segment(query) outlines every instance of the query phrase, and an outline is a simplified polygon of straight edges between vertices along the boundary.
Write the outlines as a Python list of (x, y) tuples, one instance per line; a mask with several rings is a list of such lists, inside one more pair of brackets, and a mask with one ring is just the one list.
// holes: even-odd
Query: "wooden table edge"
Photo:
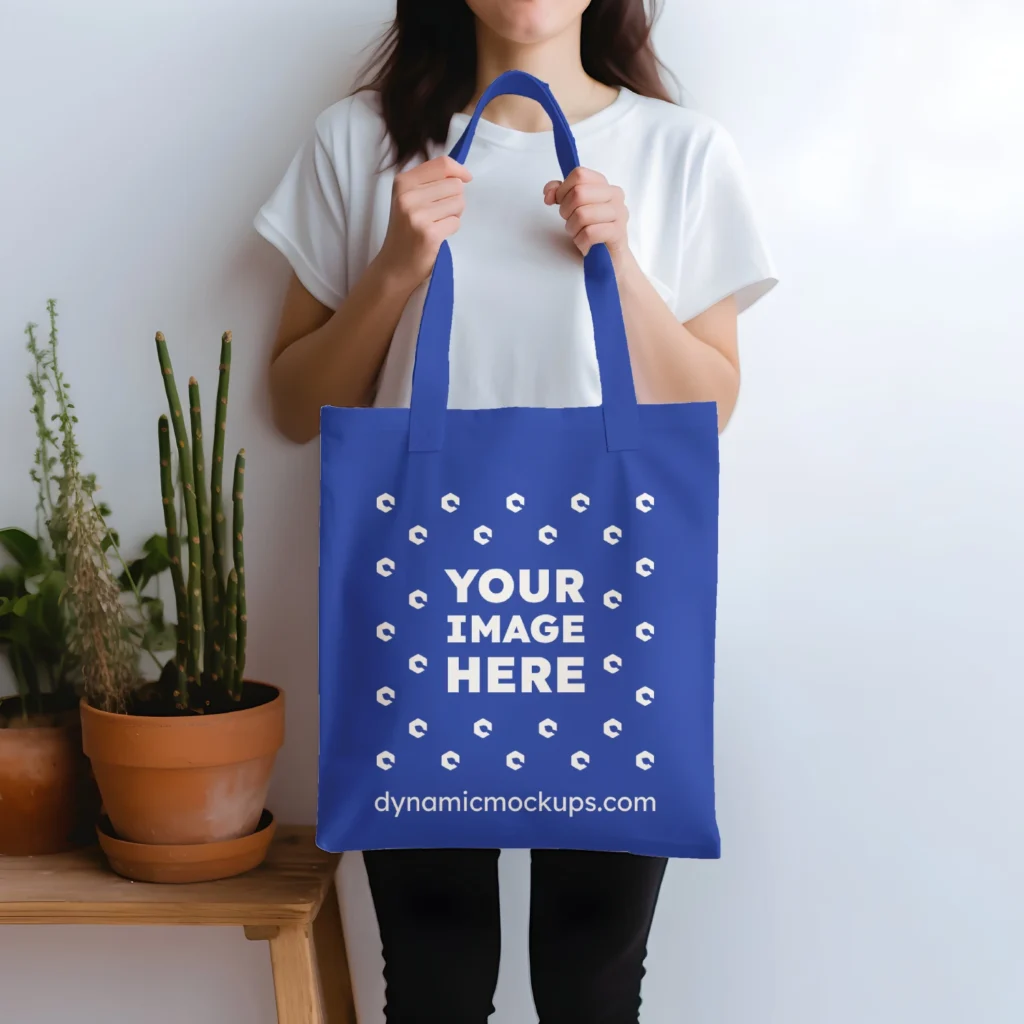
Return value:
[[(0, 892), (0, 925), (43, 925), (158, 926), (271, 927), (312, 924), (319, 914), (328, 895), (335, 892), (335, 880), (342, 853), (320, 851), (326, 859), (320, 868), (317, 888), (308, 890), (303, 898), (276, 904), (253, 905), (245, 901), (233, 903), (230, 899), (197, 904), (194, 885), (218, 886), (218, 881), (190, 884), (179, 900), (174, 898), (175, 884), (160, 884), (161, 899), (153, 901), (143, 896), (150, 883), (140, 883), (140, 896), (136, 899), (107, 901), (50, 899), (5, 900)], [(297, 834), (310, 839), (314, 834), (313, 827), (286, 825), (279, 829), (279, 842)], [(40, 857), (37, 861), (39, 867), (48, 870), (60, 869), (48, 858)], [(86, 848), (93, 854), (96, 848)], [(57, 854), (54, 859), (68, 855)]]
[(184, 911), (177, 904), (145, 902), (104, 904), (102, 910), (70, 909), (68, 904), (61, 901), (0, 904), (0, 925), (80, 925), (161, 927), (166, 926), (203, 926), (222, 927), (299, 925), (311, 923), (320, 911), (323, 901), (323, 897), (318, 901), (292, 908), (276, 908), (271, 912), (255, 914), (242, 912), (221, 914)]

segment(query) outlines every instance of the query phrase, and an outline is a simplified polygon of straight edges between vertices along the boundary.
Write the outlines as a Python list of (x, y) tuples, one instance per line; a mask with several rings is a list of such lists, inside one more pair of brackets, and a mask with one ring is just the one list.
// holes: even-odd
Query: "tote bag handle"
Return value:
[[(623, 318), (614, 269), (605, 244), (593, 245), (583, 260), (586, 292), (592, 317), (601, 388), (606, 443), (609, 451), (631, 450), (639, 447), (639, 418)], [(409, 450), (415, 452), (434, 452), (442, 449), (449, 390), (449, 353), (454, 294), (453, 266), (450, 248), (446, 240), (441, 244), (431, 276), (418, 332), (411, 394)], [(497, 95), (514, 94), (537, 100), (552, 120), (557, 158), (564, 178), (580, 164), (571, 128), (547, 84), (527, 73), (515, 70), (503, 73), (490, 84), (481, 97), (464, 132), (450, 152), (451, 157), (464, 164), (483, 110)]]

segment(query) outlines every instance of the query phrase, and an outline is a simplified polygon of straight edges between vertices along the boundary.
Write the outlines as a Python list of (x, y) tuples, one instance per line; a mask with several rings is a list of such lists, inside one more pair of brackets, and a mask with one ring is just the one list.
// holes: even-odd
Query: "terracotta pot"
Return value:
[(113, 835), (109, 819), (102, 818), (96, 830), (102, 848), (115, 872), (133, 880), (160, 883), (183, 883), (211, 881), (238, 875), (258, 866), (264, 860), (277, 826), (269, 811), (264, 811), (255, 831), (240, 838), (222, 842), (188, 845), (136, 844), (122, 840)]
[(112, 714), (81, 703), (84, 751), (91, 761), (107, 815), (117, 836), (127, 842), (176, 846), (220, 842), (249, 835), (257, 829), (264, 807), (274, 761), (284, 737), (284, 694), (267, 684), (246, 682), (242, 709), (225, 713), (177, 717), (166, 717)]
[(14, 724), (0, 729), (0, 855), (39, 855), (63, 852), (94, 842), (92, 828), (100, 803), (88, 762), (82, 752), (81, 726), (77, 715), (49, 716), (23, 724), (16, 718), (20, 713), (18, 700), (0, 701), (0, 715), (10, 714)]

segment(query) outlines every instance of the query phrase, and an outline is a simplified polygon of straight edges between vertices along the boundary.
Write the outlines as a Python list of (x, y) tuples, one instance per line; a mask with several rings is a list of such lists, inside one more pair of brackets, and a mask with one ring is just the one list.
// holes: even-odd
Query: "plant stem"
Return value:
[(235, 693), (235, 679), (237, 668), (236, 664), (238, 643), (237, 621), (238, 576), (234, 568), (229, 572), (225, 609), (225, 625), (226, 633), (224, 677), (228, 684), (231, 697), (237, 700), (241, 695)]
[(222, 334), (217, 397), (215, 412), (215, 429), (213, 441), (211, 473), (211, 508), (213, 537), (214, 565), (218, 585), (222, 593), (226, 593), (228, 580), (227, 575), (226, 519), (222, 494), (223, 464), (231, 362), (232, 333), (228, 331)]
[(35, 419), (37, 440), (36, 462), (39, 476), (35, 477), (38, 488), (37, 519), (41, 518), (42, 522), (37, 522), (37, 535), (42, 537), (44, 523), (48, 523), (53, 515), (53, 510), (50, 445), (57, 443), (46, 419), (46, 386), (49, 381), (45, 354), (39, 347), (35, 332), (37, 326), (31, 323), (26, 326), (25, 332), (28, 338), (27, 348), (33, 358), (34, 366), (28, 377), (34, 401), (32, 412)]
[(58, 407), (57, 417), (60, 421), (63, 439), (62, 459), (65, 469), (65, 486), (68, 482), (68, 476), (77, 477), (79, 473), (79, 463), (80, 454), (73, 435), (73, 424), (78, 420), (70, 413), (74, 406), (68, 398), (66, 383), (59, 367), (58, 351), (58, 333), (56, 323), (57, 316), (55, 300), (51, 299), (46, 302), (50, 323), (50, 332), (49, 341), (51, 380)]
[(168, 550), (176, 605), (176, 654), (177, 680), (174, 696), (179, 707), (184, 708), (188, 706), (187, 679), (187, 665), (189, 629), (188, 620), (188, 598), (181, 563), (181, 547), (175, 507), (175, 494), (168, 419), (166, 415), (160, 415), (158, 427), (161, 491)]
[(187, 576), (189, 607), (189, 632), (187, 674), (189, 685), (201, 682), (203, 627), (201, 579), (201, 554), (192, 460), (188, 437), (165, 338), (161, 331), (156, 333), (156, 345), (178, 449), (179, 464), (183, 485), (188, 536), (189, 570)]
[(235, 673), (233, 692), (238, 700), (241, 696), (243, 687), (246, 658), (247, 634), (247, 611), (245, 577), (244, 542), (244, 488), (245, 450), (241, 449), (237, 455), (235, 465), (233, 493), (233, 552), (234, 570), (237, 576), (237, 641)]
[(204, 454), (200, 393), (197, 379), (193, 377), (189, 381), (189, 396), (192, 437), (193, 474), (199, 531), (201, 560), (200, 564), (204, 623), (204, 670), (213, 684), (219, 680), (223, 658), (222, 641), (220, 635), (221, 592), (214, 575), (213, 542), (205, 477)]

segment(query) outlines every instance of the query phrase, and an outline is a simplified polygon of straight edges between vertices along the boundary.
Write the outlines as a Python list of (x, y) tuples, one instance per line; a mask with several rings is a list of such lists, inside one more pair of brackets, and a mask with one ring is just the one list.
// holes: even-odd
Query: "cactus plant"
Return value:
[[(244, 449), (236, 459), (232, 505), (232, 567), (228, 565), (227, 528), (222, 491), (223, 463), (231, 356), (231, 332), (226, 332), (222, 338), (209, 491), (206, 484), (200, 391), (196, 378), (190, 378), (188, 387), (190, 418), (186, 427), (166, 340), (158, 331), (155, 342), (170, 414), (160, 417), (161, 488), (177, 613), (178, 652), (167, 673), (173, 673), (172, 693), (178, 709), (195, 711), (218, 710), (238, 703), (242, 696), (246, 647), (243, 530), (243, 499)], [(171, 464), (168, 422), (173, 429), (186, 518), (188, 571), (183, 570), (175, 513), (175, 483)]]

